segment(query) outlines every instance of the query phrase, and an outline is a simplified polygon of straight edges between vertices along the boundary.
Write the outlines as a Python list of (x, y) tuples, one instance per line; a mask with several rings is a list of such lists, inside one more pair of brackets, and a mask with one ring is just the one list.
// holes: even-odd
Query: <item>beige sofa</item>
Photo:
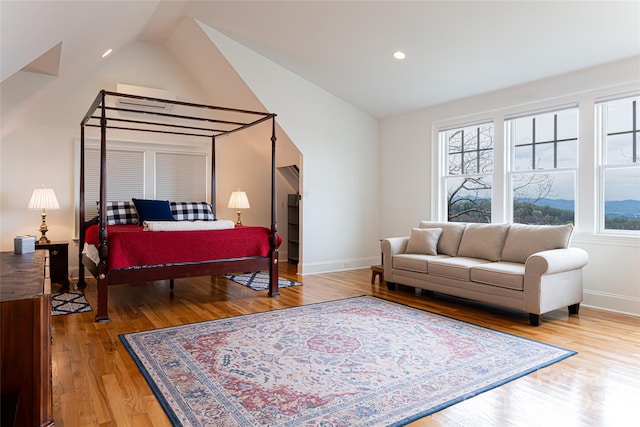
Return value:
[(540, 323), (542, 314), (568, 306), (569, 314), (578, 314), (579, 306), (583, 299), (582, 268), (588, 264), (588, 254), (580, 248), (568, 248), (573, 229), (573, 225), (551, 226), (542, 226), (515, 224), (491, 224), (434, 222), (422, 221), (418, 228), (413, 228), (410, 236), (390, 238), (381, 241), (385, 279), (390, 289), (395, 289), (395, 283), (426, 290), (493, 304), (529, 313), (530, 323), (537, 327)]

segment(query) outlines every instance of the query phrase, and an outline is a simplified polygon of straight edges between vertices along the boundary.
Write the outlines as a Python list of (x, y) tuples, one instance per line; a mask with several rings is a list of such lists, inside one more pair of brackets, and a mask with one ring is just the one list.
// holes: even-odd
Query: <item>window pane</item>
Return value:
[(464, 153), (463, 162), (464, 162), (463, 169), (463, 174), (475, 174), (479, 172), (477, 164), (478, 154), (477, 152), (470, 152), (468, 153)]
[(472, 128), (465, 130), (464, 141), (464, 150), (466, 151), (470, 151), (477, 150), (478, 146), (477, 138), (478, 132), (477, 134), (477, 129), (473, 128)]
[(521, 147), (515, 147), (515, 170), (532, 170), (532, 146), (523, 146)]
[(557, 145), (557, 167), (562, 168), (577, 167), (577, 143), (576, 139), (571, 141), (559, 142)]
[(554, 145), (550, 143), (545, 144), (536, 144), (536, 169), (554, 169)]
[(611, 135), (606, 138), (606, 159), (605, 163), (608, 165), (625, 164), (633, 163), (633, 142), (631, 134), (622, 134), (618, 135)]
[(479, 144), (480, 144), (479, 148), (484, 150), (493, 148), (493, 127), (482, 126), (480, 129)]
[(493, 171), (493, 150), (482, 150), (477, 154), (480, 156), (479, 169), (479, 173), (489, 173)]
[(633, 120), (633, 103), (632, 99), (627, 101), (619, 102), (608, 104), (607, 111), (607, 133), (614, 133), (618, 132), (629, 131), (633, 129), (632, 118)]
[(449, 155), (449, 164), (448, 171), (449, 175), (460, 175), (462, 172), (462, 155), (460, 154), (451, 154), (453, 155)]
[(557, 140), (570, 139), (577, 139), (578, 135), (577, 133), (578, 131), (578, 112), (577, 109), (575, 109), (564, 111), (557, 114)]
[(544, 173), (514, 174), (512, 186), (513, 196), (513, 222), (527, 224), (561, 224), (574, 223), (575, 211), (575, 199), (574, 195), (575, 181), (575, 176), (573, 172), (552, 172)]
[(536, 132), (535, 137), (535, 142), (539, 142), (550, 141), (554, 139), (554, 114), (543, 114), (535, 117), (536, 120), (535, 127)]
[(447, 179), (446, 183), (447, 187), (447, 209), (448, 221), (453, 222), (472, 222), (491, 223), (491, 181), (490, 177), (478, 177), (468, 178), (455, 178)]
[(631, 168), (609, 169), (605, 169), (604, 174), (604, 215), (605, 229), (630, 230), (640, 230), (640, 167), (629, 167)]
[(531, 144), (533, 139), (532, 128), (532, 121), (530, 117), (517, 119), (513, 121), (515, 126), (515, 145)]
[(461, 151), (462, 147), (462, 132), (455, 132), (454, 134), (449, 137), (448, 144), (448, 149), (449, 153), (458, 153)]

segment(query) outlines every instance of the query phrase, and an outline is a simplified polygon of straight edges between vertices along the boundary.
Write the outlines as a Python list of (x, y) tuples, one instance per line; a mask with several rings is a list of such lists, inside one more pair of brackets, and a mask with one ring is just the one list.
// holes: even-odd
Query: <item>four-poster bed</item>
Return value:
[[(277, 233), (276, 210), (276, 155), (275, 114), (139, 96), (101, 90), (81, 121), (79, 206), (80, 227), (79, 264), (79, 286), (84, 287), (84, 268), (88, 268), (97, 280), (98, 302), (96, 321), (108, 321), (108, 285), (145, 282), (157, 280), (170, 280), (173, 291), (173, 279), (189, 277), (263, 270), (268, 270), (270, 278), (269, 296), (278, 296), (278, 247), (281, 241)], [(211, 139), (211, 210), (215, 218), (216, 194), (216, 139), (246, 129), (271, 119), (271, 227), (239, 227), (234, 229), (206, 231), (143, 231), (139, 225), (108, 225), (107, 220), (113, 201), (107, 201), (107, 129), (136, 132), (151, 132), (189, 137), (202, 137)], [(86, 222), (85, 191), (85, 127), (100, 127), (100, 160), (98, 216)], [(126, 249), (136, 245), (155, 248), (158, 258), (128, 259)], [(129, 106), (135, 100), (155, 104), (170, 105), (171, 111), (140, 110)], [(93, 243), (97, 249), (94, 262), (84, 251), (85, 243)], [(141, 243), (125, 243), (136, 234), (148, 240)], [(175, 248), (184, 248), (182, 252), (175, 252)], [(114, 238), (112, 243), (108, 237), (111, 233)], [(167, 251), (171, 246), (174, 256)], [(190, 248), (195, 248), (195, 254), (191, 254)], [(115, 102), (119, 99), (130, 102)], [(181, 245), (180, 239), (187, 239)]]

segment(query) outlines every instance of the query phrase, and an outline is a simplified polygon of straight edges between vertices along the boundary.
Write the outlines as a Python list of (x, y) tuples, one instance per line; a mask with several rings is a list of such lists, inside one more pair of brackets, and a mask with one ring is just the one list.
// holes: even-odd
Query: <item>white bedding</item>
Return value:
[(144, 227), (144, 231), (184, 231), (207, 230), (215, 230), (230, 229), (235, 227), (235, 222), (228, 220), (219, 220), (215, 221), (144, 221), (143, 225)]
[(86, 255), (88, 258), (92, 260), (94, 264), (98, 265), (100, 261), (99, 252), (96, 246), (92, 245), (88, 245), (85, 241), (83, 251), (82, 253)]

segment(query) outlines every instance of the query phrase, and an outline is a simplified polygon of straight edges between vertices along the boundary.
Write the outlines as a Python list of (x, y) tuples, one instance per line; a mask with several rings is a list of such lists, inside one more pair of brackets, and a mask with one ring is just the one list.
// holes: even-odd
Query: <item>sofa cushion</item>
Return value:
[(442, 232), (442, 228), (432, 228), (426, 229), (416, 228), (412, 228), (411, 234), (405, 252), (406, 254), (412, 254), (437, 255), (437, 247), (438, 241)]
[(491, 261), (499, 261), (501, 258), (502, 251), (509, 228), (509, 224), (486, 224), (472, 223), (467, 225), (461, 240), (458, 252), (458, 256), (485, 259)]
[(569, 224), (556, 226), (546, 225), (535, 225), (513, 224), (510, 228), (506, 239), (502, 253), (502, 260), (512, 262), (525, 263), (528, 257), (535, 253), (547, 250), (567, 248), (573, 231), (573, 225)]
[(452, 256), (456, 256), (466, 225), (465, 223), (445, 222), (441, 222), (421, 221), (419, 225), (420, 228), (442, 228), (442, 233), (438, 242), (437, 249), (437, 253)]
[(524, 264), (509, 262), (493, 262), (471, 267), (471, 280), (475, 282), (483, 283), (520, 291), (524, 290), (524, 278), (525, 268)]
[(465, 281), (471, 281), (470, 272), (472, 267), (482, 264), (488, 263), (489, 261), (482, 259), (463, 257), (449, 257), (451, 258), (434, 259), (429, 261), (429, 265), (428, 267), (430, 275), (445, 277)]
[(411, 254), (400, 254), (393, 256), (392, 267), (395, 269), (412, 271), (422, 273), (428, 273), (429, 269), (428, 265), (431, 260), (440, 258), (445, 256), (439, 255), (433, 256), (429, 255)]

